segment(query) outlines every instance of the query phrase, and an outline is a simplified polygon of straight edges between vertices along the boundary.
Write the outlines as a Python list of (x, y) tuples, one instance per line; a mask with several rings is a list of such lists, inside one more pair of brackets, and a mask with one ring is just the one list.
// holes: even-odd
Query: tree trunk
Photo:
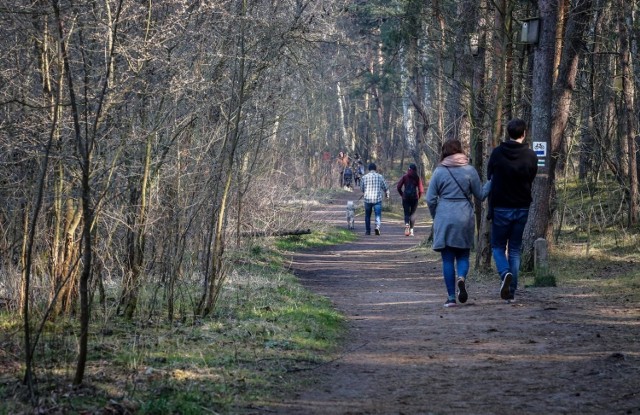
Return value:
[(515, 4), (515, 0), (508, 0), (506, 4), (504, 20), (504, 35), (503, 39), (504, 45), (504, 87), (503, 94), (504, 98), (501, 97), (502, 105), (504, 106), (503, 115), (503, 119), (510, 120), (513, 116), (513, 112), (514, 76), (513, 72), (514, 60), (513, 55), (514, 51), (513, 40), (513, 11)]
[(73, 384), (78, 385), (82, 383), (88, 354), (89, 316), (89, 297), (88, 288), (92, 265), (92, 249), (91, 228), (93, 224), (93, 213), (91, 207), (90, 167), (92, 146), (89, 137), (83, 134), (80, 120), (81, 114), (76, 96), (69, 56), (63, 39), (67, 38), (63, 28), (63, 21), (57, 1), (53, 5), (58, 31), (58, 36), (62, 60), (67, 78), (67, 85), (73, 122), (75, 143), (78, 155), (81, 172), (81, 191), (83, 220), (82, 237), (82, 249), (83, 267), (80, 277), (79, 285), (80, 305), (80, 331), (76, 369)]
[[(23, 321), (24, 341), (25, 369), (23, 379), (23, 383), (27, 386), (29, 393), (29, 399), (33, 402), (35, 398), (33, 380), (33, 364), (32, 337), (30, 313), (29, 304), (30, 300), (32, 255), (35, 225), (30, 225), (27, 206), (24, 206), (23, 223), (23, 236), (21, 263), (22, 263), (22, 276), (20, 296), (20, 305)], [(34, 210), (38, 214), (38, 209)], [(38, 208), (38, 203), (35, 208)]]
[[(555, 40), (557, 17), (557, 3), (553, 0), (540, 0), (538, 4), (541, 21), (541, 31), (539, 41), (534, 53), (533, 70), (532, 117), (528, 137), (531, 142), (544, 142), (550, 148), (551, 140), (553, 89), (553, 64), (555, 57)], [(525, 269), (530, 270), (533, 266), (533, 243), (537, 238), (544, 237), (551, 217), (550, 206), (552, 193), (553, 181), (549, 176), (554, 173), (547, 164), (539, 166), (538, 174), (534, 181), (532, 190), (533, 198), (529, 213), (529, 219), (525, 228), (523, 240), (524, 244), (521, 265)]]
[(492, 148), (498, 146), (502, 140), (503, 134), (503, 111), (505, 95), (505, 84), (506, 80), (505, 71), (507, 58), (506, 45), (510, 41), (505, 30), (507, 18), (505, 13), (511, 9), (507, 7), (507, 2), (512, 0), (502, 0), (497, 3), (498, 7), (494, 11), (494, 26), (492, 44), (492, 53), (487, 55), (490, 63), (486, 66), (492, 74), (490, 79), (487, 84), (491, 95), (495, 97), (492, 108), (490, 108), (493, 119), (493, 123)]
[[(529, 271), (533, 266), (533, 244), (537, 238), (544, 237), (550, 244), (553, 240), (552, 234), (553, 226), (552, 216), (555, 210), (555, 182), (557, 163), (563, 153), (565, 137), (564, 133), (568, 122), (580, 58), (580, 53), (584, 48), (585, 44), (583, 36), (591, 15), (591, 0), (583, 0), (572, 12), (567, 21), (558, 75), (553, 90), (551, 113), (551, 129), (547, 149), (550, 154), (545, 161), (549, 164), (539, 169), (539, 173), (534, 182), (534, 200), (525, 232), (523, 255), (523, 266)], [(531, 140), (535, 142), (544, 141), (548, 127), (540, 124), (547, 115), (538, 114), (538, 123), (532, 126)], [(533, 65), (538, 64), (537, 55)], [(546, 34), (543, 21), (543, 35)], [(533, 113), (537, 112), (535, 102)], [(548, 60), (554, 56), (547, 56)], [(534, 98), (536, 88), (534, 85)], [(541, 84), (539, 88), (544, 89)]]
[(139, 182), (133, 182), (130, 191), (130, 223), (127, 231), (128, 247), (126, 268), (125, 272), (126, 278), (123, 287), (123, 292), (121, 302), (123, 309), (123, 316), (128, 320), (132, 320), (137, 307), (140, 285), (140, 280), (144, 264), (144, 260), (146, 237), (146, 225), (149, 206), (148, 205), (149, 180), (151, 165), (151, 155), (152, 135), (148, 134), (146, 138), (142, 175)]
[(347, 130), (346, 127), (346, 122), (345, 109), (346, 105), (341, 86), (339, 81), (336, 85), (337, 101), (339, 110), (340, 120), (341, 142), (341, 148), (345, 150), (348, 148), (348, 143), (349, 143)]
[[(237, 54), (236, 58), (237, 66), (234, 71), (236, 79), (233, 89), (233, 97), (230, 101), (231, 108), (229, 112), (231, 116), (228, 122), (227, 133), (222, 147), (221, 160), (221, 176), (224, 180), (224, 185), (220, 195), (220, 199), (217, 210), (212, 215), (213, 245), (210, 252), (210, 262), (209, 277), (196, 311), (198, 315), (207, 316), (212, 312), (220, 295), (223, 284), (228, 274), (229, 265), (225, 256), (226, 240), (225, 227), (227, 208), (229, 202), (231, 185), (233, 178), (234, 162), (241, 135), (241, 124), (245, 100), (247, 69), (245, 65), (246, 56), (245, 43), (247, 34), (243, 22), (239, 32), (237, 42)], [(246, 15), (247, 5), (246, 0), (243, 0), (240, 12), (241, 18)]]
[[(31, 293), (31, 273), (33, 262), (33, 254), (38, 218), (43, 205), (46, 177), (52, 148), (59, 126), (59, 118), (61, 113), (60, 104), (62, 100), (62, 92), (64, 81), (65, 69), (69, 70), (66, 61), (62, 62), (58, 61), (58, 77), (55, 81), (59, 87), (51, 97), (52, 105), (51, 125), (47, 145), (38, 174), (38, 180), (36, 184), (36, 197), (31, 211), (29, 203), (22, 203), (23, 227), (23, 236), (21, 253), (22, 273), (22, 280), (20, 296), (20, 304), (22, 312), (24, 336), (25, 370), (23, 380), (28, 389), (31, 402), (35, 404), (35, 397), (33, 373), (33, 364), (36, 342), (32, 342), (32, 335), (29, 302)], [(64, 44), (58, 11), (56, 7), (57, 26), (52, 35), (57, 41), (58, 48), (63, 48)], [(43, 79), (45, 79), (45, 91), (52, 91), (48, 75), (49, 69), (47, 64), (43, 70)], [(43, 62), (48, 62), (46, 58), (43, 52)], [(64, 58), (65, 50), (61, 49)], [(42, 42), (46, 46), (49, 42)]]
[[(567, 29), (569, 8), (570, 7), (569, 0), (558, 0), (558, 21), (556, 29), (556, 48), (554, 64), (554, 73), (553, 77), (555, 87), (557, 88), (561, 70), (560, 68), (564, 54), (564, 47), (566, 39), (566, 33), (572, 29)], [(563, 175), (565, 169), (568, 149), (567, 146), (567, 140), (562, 139), (559, 149), (554, 154), (556, 166), (555, 165), (554, 173), (556, 176)], [(554, 111), (554, 117), (557, 115)], [(562, 134), (564, 134), (564, 126), (563, 130)], [(570, 109), (567, 106), (567, 111)], [(558, 97), (555, 95), (554, 99)]]
[(415, 62), (415, 59), (410, 59), (409, 54), (413, 48), (405, 45), (400, 47), (399, 53), (402, 103), (403, 124), (403, 136), (404, 146), (413, 156), (417, 154), (416, 146), (415, 111), (412, 100), (413, 91), (411, 89), (411, 76), (412, 70), (409, 66), (411, 62)]
[(619, 0), (618, 17), (618, 27), (620, 47), (620, 61), (622, 80), (622, 111), (620, 123), (623, 140), (627, 146), (627, 157), (628, 163), (627, 167), (628, 187), (628, 225), (632, 226), (638, 223), (640, 212), (640, 202), (638, 184), (637, 153), (635, 139), (635, 128), (634, 83), (630, 47), (630, 30), (625, 20), (628, 16), (623, 12), (627, 9), (625, 0)]
[(82, 209), (81, 204), (72, 199), (67, 199), (64, 208), (64, 218), (62, 221), (61, 245), (58, 246), (57, 259), (53, 275), (55, 280), (54, 291), (58, 291), (51, 294), (52, 299), (56, 294), (60, 300), (54, 307), (54, 315), (58, 315), (62, 313), (72, 313), (77, 304), (78, 292), (78, 246), (76, 239), (76, 232), (82, 218)]
[[(586, 163), (591, 173), (589, 183), (596, 183), (603, 166), (609, 165), (617, 178), (617, 171), (614, 164), (610, 162), (610, 158), (607, 154), (610, 140), (607, 131), (611, 130), (606, 124), (609, 117), (600, 115), (608, 113), (611, 106), (612, 84), (609, 64), (601, 62), (610, 60), (602, 52), (603, 46), (600, 40), (606, 28), (606, 18), (609, 13), (610, 4), (609, 0), (597, 0), (594, 11), (595, 15), (593, 27), (588, 40), (588, 44), (592, 45), (592, 49), (588, 51), (586, 58), (588, 62), (588, 67), (585, 76), (589, 79), (586, 83), (588, 90), (586, 110), (588, 117), (587, 126), (589, 131), (581, 150), (588, 153), (580, 159)], [(607, 82), (600, 82), (599, 75), (608, 80)], [(601, 69), (603, 66), (607, 70), (603, 73)]]
[(437, 35), (438, 48), (436, 53), (437, 65), (437, 73), (435, 90), (436, 110), (436, 128), (437, 126), (436, 137), (437, 141), (432, 144), (439, 149), (444, 139), (446, 127), (445, 124), (445, 75), (445, 64), (446, 38), (446, 25), (445, 20), (442, 14), (441, 6), (439, 0), (435, 0), (433, 3), (435, 26), (438, 30)]
[(78, 355), (76, 369), (73, 384), (80, 385), (83, 381), (84, 374), (88, 353), (88, 343), (90, 318), (89, 295), (89, 281), (91, 276), (92, 264), (92, 241), (91, 228), (93, 224), (93, 212), (91, 208), (91, 195), (89, 166), (90, 158), (87, 150), (84, 158), (85, 162), (83, 167), (82, 184), (83, 215), (84, 219), (82, 231), (83, 259), (83, 267), (79, 283), (80, 309), (80, 329)]
[[(371, 92), (374, 98), (376, 115), (376, 123), (375, 136), (378, 137), (383, 137), (392, 136), (385, 131), (384, 116), (384, 106), (379, 86), (378, 87), (377, 83), (372, 85)], [(375, 56), (377, 59), (377, 66), (375, 61), (373, 55), (370, 60), (370, 72), (373, 77), (382, 77), (383, 73), (382, 68), (384, 64), (384, 58), (382, 52), (382, 47), (380, 44), (376, 44), (375, 52)], [(365, 161), (367, 158), (366, 156), (369, 151), (365, 151)], [(365, 149), (368, 147), (365, 142)], [(376, 138), (375, 143), (379, 140)]]
[[(489, 149), (491, 142), (485, 134), (485, 116), (487, 112), (485, 84), (486, 41), (486, 2), (482, 0), (479, 5), (480, 20), (476, 29), (478, 44), (478, 53), (474, 58), (470, 104), (471, 124), (471, 154), (473, 163), (481, 178), (485, 179), (485, 150)], [(480, 203), (476, 208), (476, 222), (478, 226), (478, 232), (475, 267), (483, 272), (489, 272), (491, 268), (492, 253), (490, 243), (490, 223), (487, 217), (486, 211), (483, 207), (487, 203)]]

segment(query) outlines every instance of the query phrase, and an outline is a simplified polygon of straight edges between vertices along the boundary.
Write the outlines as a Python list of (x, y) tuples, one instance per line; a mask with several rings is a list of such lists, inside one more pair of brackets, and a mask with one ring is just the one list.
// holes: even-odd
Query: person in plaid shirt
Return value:
[(383, 196), (389, 197), (389, 188), (383, 176), (377, 172), (375, 163), (370, 163), (368, 167), (369, 172), (361, 178), (360, 187), (363, 193), (364, 206), (365, 212), (365, 235), (371, 235), (371, 214), (373, 209), (375, 217), (375, 234), (380, 235), (381, 218), (382, 208), (382, 202)]

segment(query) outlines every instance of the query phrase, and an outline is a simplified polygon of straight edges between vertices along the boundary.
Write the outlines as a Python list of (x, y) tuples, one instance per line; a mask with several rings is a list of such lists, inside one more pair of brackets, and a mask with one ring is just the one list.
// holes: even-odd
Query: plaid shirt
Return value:
[(383, 197), (389, 190), (386, 182), (383, 176), (375, 171), (370, 171), (368, 174), (364, 175), (361, 179), (360, 187), (364, 194), (363, 196), (365, 203), (377, 203), (382, 201)]

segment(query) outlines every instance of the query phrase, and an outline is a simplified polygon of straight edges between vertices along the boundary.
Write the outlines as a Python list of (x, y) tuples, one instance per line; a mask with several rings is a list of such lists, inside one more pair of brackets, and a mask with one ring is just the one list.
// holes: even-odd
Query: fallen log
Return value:
[(267, 231), (259, 231), (241, 232), (241, 237), (266, 237), (293, 236), (298, 235), (311, 234), (311, 229), (297, 229), (295, 230), (289, 230), (271, 231), (273, 232)]

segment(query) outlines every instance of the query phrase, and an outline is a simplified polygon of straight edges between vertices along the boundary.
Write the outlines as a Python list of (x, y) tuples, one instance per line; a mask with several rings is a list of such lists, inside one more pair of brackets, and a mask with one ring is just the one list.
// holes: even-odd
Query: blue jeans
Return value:
[(455, 299), (456, 275), (456, 265), (457, 267), (457, 275), (466, 278), (469, 270), (470, 249), (458, 248), (446, 246), (445, 248), (441, 250), (443, 275), (445, 283), (447, 289), (448, 299)]
[(494, 208), (491, 230), (491, 243), (492, 251), (497, 270), (502, 280), (507, 272), (510, 272), (513, 276), (510, 287), (510, 291), (513, 295), (517, 288), (523, 234), (528, 217), (529, 209), (525, 208)]
[(370, 225), (372, 209), (373, 209), (375, 217), (375, 221), (376, 227), (380, 227), (381, 223), (382, 203), (381, 201), (376, 203), (372, 203), (364, 202), (365, 216), (365, 230), (368, 235), (371, 231), (371, 227)]

